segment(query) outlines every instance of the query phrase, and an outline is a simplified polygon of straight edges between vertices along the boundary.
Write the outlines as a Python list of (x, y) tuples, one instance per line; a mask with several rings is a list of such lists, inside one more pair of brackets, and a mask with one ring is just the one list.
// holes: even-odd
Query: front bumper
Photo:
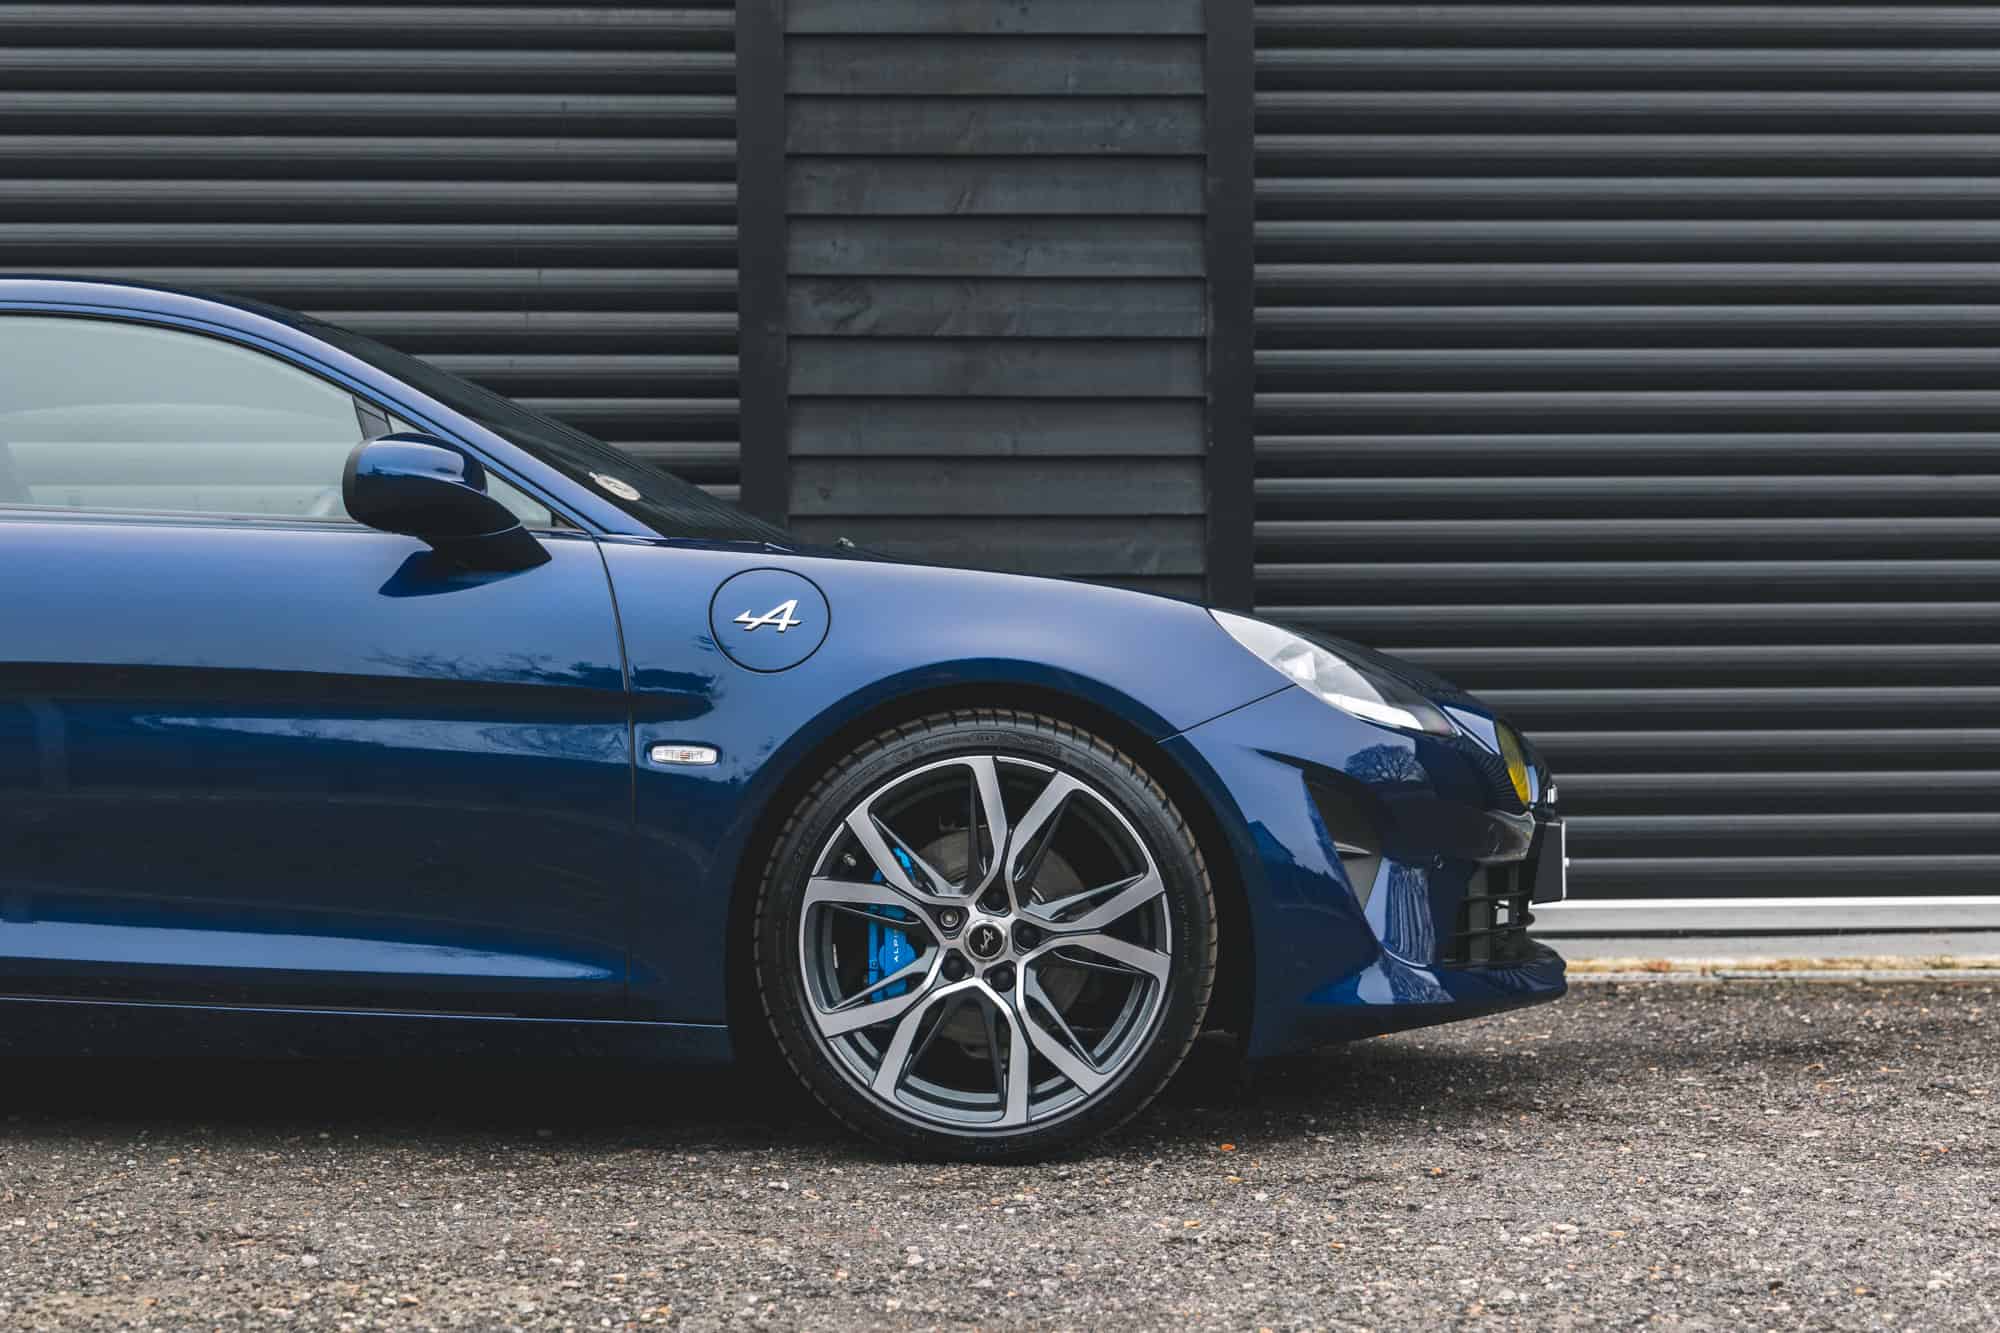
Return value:
[(1471, 739), (1410, 735), (1350, 718), (1299, 689), (1287, 689), (1176, 736), (1165, 746), (1204, 786), (1234, 846), (1246, 898), (1252, 947), (1248, 1051), (1253, 1058), (1558, 999), (1566, 989), (1563, 961), (1527, 935), (1532, 905), (1562, 892), (1562, 834), (1547, 773), (1535, 768), (1532, 807), (1522, 808), (1497, 757)]

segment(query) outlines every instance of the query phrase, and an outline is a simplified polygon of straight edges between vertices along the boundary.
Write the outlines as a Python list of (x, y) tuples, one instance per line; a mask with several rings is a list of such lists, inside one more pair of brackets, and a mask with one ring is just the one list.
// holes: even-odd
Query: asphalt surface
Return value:
[(806, 1109), (732, 1077), (599, 1064), (255, 1066), (38, 1064), (0, 1066), (0, 1328), (988, 1327), (1151, 1328), (2000, 1328), (2000, 980), (1956, 983), (1586, 983), (1555, 1007), (1378, 1040), (1266, 1070), (1245, 1086), (1219, 1050), (1201, 1049), (1163, 1103), (1091, 1153), (1035, 1168), (978, 1168), (902, 1162), (873, 1152)]

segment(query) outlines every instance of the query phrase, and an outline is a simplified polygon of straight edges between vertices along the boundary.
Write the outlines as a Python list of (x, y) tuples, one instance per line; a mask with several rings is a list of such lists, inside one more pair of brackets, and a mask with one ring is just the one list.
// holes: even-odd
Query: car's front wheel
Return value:
[(777, 1045), (809, 1089), (852, 1126), (911, 1151), (976, 1159), (1041, 1154), (1107, 1129), (1140, 1110), (1165, 1085), (1198, 1033), (1213, 983), (1216, 949), (1214, 896), (1199, 847), (1175, 803), (1131, 758), (1103, 740), (1048, 717), (1005, 711), (958, 711), (899, 726), (856, 747), (811, 789), (779, 836), (761, 883), (756, 926), (756, 979)]

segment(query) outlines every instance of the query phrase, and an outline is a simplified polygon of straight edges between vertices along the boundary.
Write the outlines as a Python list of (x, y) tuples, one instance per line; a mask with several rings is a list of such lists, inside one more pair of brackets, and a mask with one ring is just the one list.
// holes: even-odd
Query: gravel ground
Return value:
[(0, 1328), (157, 1327), (1191, 1327), (1764, 1328), (2000, 1328), (1999, 981), (1957, 983), (1592, 983), (1555, 1007), (1368, 1042), (1237, 1079), (1222, 1050), (1201, 1050), (1160, 1106), (1088, 1155), (1036, 1168), (954, 1167), (886, 1160), (809, 1113), (728, 1076), (602, 1065), (466, 1066), (12, 1065), (0, 1086)]

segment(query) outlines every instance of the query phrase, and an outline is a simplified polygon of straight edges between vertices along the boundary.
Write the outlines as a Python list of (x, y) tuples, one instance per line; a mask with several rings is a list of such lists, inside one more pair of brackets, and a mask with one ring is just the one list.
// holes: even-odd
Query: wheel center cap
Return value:
[(989, 959), (997, 956), (1005, 947), (1005, 936), (999, 927), (989, 923), (981, 923), (973, 928), (966, 937), (967, 948), (978, 958)]

